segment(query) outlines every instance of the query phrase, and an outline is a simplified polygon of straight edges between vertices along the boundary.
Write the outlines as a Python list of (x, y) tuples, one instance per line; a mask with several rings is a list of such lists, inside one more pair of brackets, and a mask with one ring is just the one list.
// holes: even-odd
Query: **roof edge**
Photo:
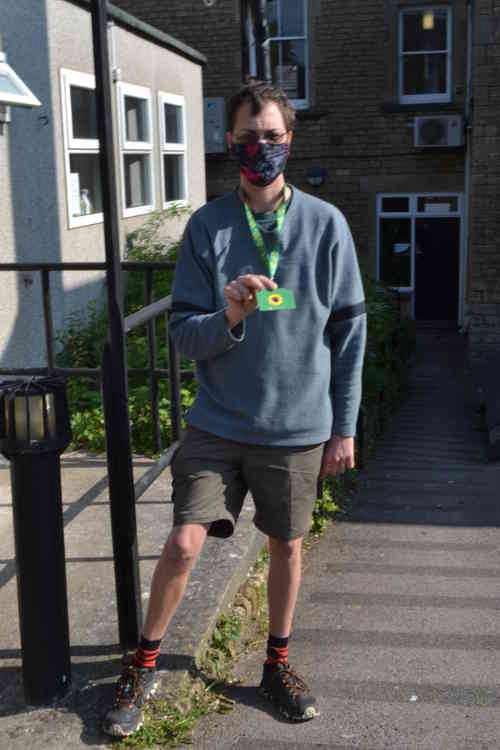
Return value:
[[(113, 5), (108, 2), (107, 7), (109, 19), (121, 26), (130, 30), (137, 34), (179, 54), (201, 66), (205, 66), (208, 61), (206, 56), (179, 40)], [(90, 0), (67, 0), (65, 1), (79, 6), (90, 11)]]

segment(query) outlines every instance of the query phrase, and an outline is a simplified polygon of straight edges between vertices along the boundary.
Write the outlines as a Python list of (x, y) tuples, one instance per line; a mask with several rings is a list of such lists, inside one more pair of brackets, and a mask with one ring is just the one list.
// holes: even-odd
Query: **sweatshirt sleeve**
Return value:
[(212, 269), (207, 261), (208, 253), (204, 251), (209, 241), (201, 230), (196, 233), (192, 218), (186, 228), (177, 260), (172, 297), (172, 312), (169, 324), (169, 332), (180, 352), (190, 359), (203, 360), (216, 357), (228, 351), (245, 338), (245, 320), (230, 331), (225, 314), (225, 308), (216, 309), (215, 282)]
[(332, 299), (329, 323), (332, 357), (332, 382), (331, 389), (334, 419), (333, 434), (349, 437), (356, 435), (356, 426), (361, 401), (363, 364), (366, 344), (366, 313), (364, 293), (354, 242), (346, 220), (341, 214), (338, 237), (334, 252)]

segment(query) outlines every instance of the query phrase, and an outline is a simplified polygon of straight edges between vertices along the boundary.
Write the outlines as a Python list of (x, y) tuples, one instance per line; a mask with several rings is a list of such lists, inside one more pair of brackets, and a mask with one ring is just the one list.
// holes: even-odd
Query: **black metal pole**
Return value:
[[(105, 0), (92, 0), (91, 7), (96, 87), (96, 102), (100, 155), (106, 262), (109, 326), (109, 344), (106, 363), (108, 388), (103, 390), (107, 397), (106, 410), (108, 471), (117, 599), (120, 645), (125, 649), (134, 648), (139, 640), (142, 619), (133, 474), (129, 420), (125, 338), (123, 316), (123, 285), (120, 257), (117, 192), (116, 187), (115, 154), (113, 138), (112, 101), (107, 32), (107, 10)], [(110, 430), (114, 436), (110, 440)]]
[(36, 705), (46, 705), (67, 692), (71, 682), (71, 674), (63, 522), (60, 474), (60, 457), (58, 453), (45, 453), (40, 455), (19, 455), (11, 457), (11, 475), (20, 629), (23, 660), (23, 684), (26, 703)]

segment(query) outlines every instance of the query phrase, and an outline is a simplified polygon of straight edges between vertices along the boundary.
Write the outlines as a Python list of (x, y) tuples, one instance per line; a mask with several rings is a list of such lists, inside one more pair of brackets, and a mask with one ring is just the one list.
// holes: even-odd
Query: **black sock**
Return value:
[(265, 663), (269, 665), (274, 665), (288, 662), (288, 645), (289, 637), (276, 637), (271, 634), (269, 634), (267, 646), (267, 658)]

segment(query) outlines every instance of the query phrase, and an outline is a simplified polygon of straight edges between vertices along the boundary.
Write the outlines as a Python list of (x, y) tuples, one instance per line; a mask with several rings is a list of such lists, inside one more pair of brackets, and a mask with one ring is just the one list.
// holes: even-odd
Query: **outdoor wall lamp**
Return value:
[(305, 170), (305, 178), (309, 185), (316, 187), (321, 186), (324, 182), (328, 174), (327, 169), (322, 167), (312, 167)]
[(41, 106), (40, 102), (7, 62), (6, 54), (0, 50), (0, 123), (6, 123), (10, 122), (9, 106), (36, 107)]
[(42, 378), (25, 381), (9, 381), (0, 383), (0, 450), (10, 462), (19, 612), (23, 669), (23, 684), (26, 703), (36, 705), (46, 705), (67, 692), (71, 682), (71, 674), (60, 468), (60, 455), (72, 440), (65, 384), (62, 379)]

